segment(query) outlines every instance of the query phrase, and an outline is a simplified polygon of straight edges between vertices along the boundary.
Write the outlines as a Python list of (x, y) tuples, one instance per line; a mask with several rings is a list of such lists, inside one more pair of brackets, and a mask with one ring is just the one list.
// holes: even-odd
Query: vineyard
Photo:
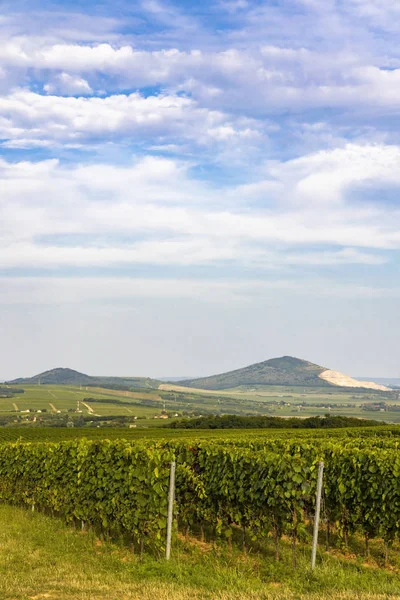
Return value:
[(104, 530), (109, 535), (124, 537), (137, 549), (163, 550), (165, 542), (170, 462), (177, 461), (176, 498), (175, 508), (177, 528), (182, 532), (194, 532), (203, 539), (224, 539), (242, 544), (272, 544), (277, 560), (280, 554), (280, 540), (290, 538), (295, 556), (297, 542), (309, 539), (315, 501), (317, 464), (322, 459), (325, 464), (322, 519), (327, 544), (334, 538), (345, 547), (353, 534), (364, 537), (364, 552), (368, 554), (370, 539), (381, 538), (386, 563), (389, 559), (391, 546), (398, 540), (400, 529), (400, 439), (395, 428), (375, 430), (352, 432), (304, 432), (300, 435), (250, 435), (236, 432), (235, 437), (210, 436), (197, 439), (171, 437), (157, 440), (78, 440), (40, 443), (20, 442), (0, 443), (0, 498), (4, 502), (45, 510), (72, 522)]
[(131, 429), (119, 427), (98, 428), (94, 427), (71, 428), (61, 427), (0, 427), (0, 444), (14, 441), (41, 442), (55, 442), (82, 439), (101, 440), (105, 439), (118, 440), (140, 440), (197, 439), (214, 439), (218, 440), (233, 439), (245, 444), (249, 442), (258, 440), (261, 446), (266, 439), (284, 439), (303, 438), (308, 439), (369, 438), (392, 439), (400, 436), (400, 425), (387, 425), (377, 427), (328, 429), (300, 430), (265, 429), (243, 430), (230, 429), (220, 430), (201, 430), (173, 429), (161, 427), (154, 428), (140, 427)]

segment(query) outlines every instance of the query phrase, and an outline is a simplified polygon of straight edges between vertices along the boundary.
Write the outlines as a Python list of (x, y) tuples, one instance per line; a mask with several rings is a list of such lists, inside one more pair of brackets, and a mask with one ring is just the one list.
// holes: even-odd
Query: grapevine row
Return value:
[(195, 438), (199, 439), (238, 440), (242, 441), (244, 445), (251, 440), (261, 442), (268, 439), (314, 439), (369, 440), (375, 444), (380, 440), (383, 442), (400, 439), (400, 425), (395, 425), (377, 427), (363, 428), (320, 429), (297, 430), (267, 429), (245, 430), (203, 430), (167, 429), (160, 427), (151, 429), (141, 428), (81, 428), (21, 427), (0, 427), (0, 444), (22, 440), (27, 441), (56, 442), (86, 438), (95, 440), (110, 439), (116, 440), (121, 439), (135, 440), (140, 439), (182, 439), (191, 440)]
[(119, 441), (78, 441), (54, 443), (13, 443), (0, 445), (0, 499), (6, 502), (38, 506), (62, 514), (69, 521), (78, 520), (129, 534), (135, 543), (163, 548), (165, 535), (170, 460), (177, 460), (176, 509), (180, 528), (196, 530), (202, 528), (230, 539), (238, 530), (251, 539), (273, 538), (277, 554), (282, 534), (290, 535), (294, 544), (304, 534), (313, 514), (318, 460), (325, 461), (324, 496), (324, 517), (331, 528), (335, 528), (344, 541), (354, 532), (363, 533), (367, 544), (372, 537), (382, 537), (388, 547), (400, 534), (400, 455), (395, 441), (387, 440), (387, 444), (368, 445), (361, 439), (338, 440), (276, 439), (245, 442), (244, 438), (235, 443), (231, 440), (189, 442), (185, 440), (160, 441), (151, 443)]

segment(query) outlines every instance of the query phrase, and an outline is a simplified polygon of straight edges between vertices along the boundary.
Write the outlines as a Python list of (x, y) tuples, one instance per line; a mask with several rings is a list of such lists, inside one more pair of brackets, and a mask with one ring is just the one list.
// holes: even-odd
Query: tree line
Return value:
[(323, 417), (315, 416), (302, 419), (295, 417), (287, 418), (268, 416), (243, 416), (235, 415), (207, 416), (195, 418), (178, 420), (165, 425), (166, 428), (179, 429), (278, 429), (312, 429), (329, 428), (358, 427), (379, 426), (385, 424), (381, 421), (369, 420), (352, 417), (330, 415), (328, 414)]

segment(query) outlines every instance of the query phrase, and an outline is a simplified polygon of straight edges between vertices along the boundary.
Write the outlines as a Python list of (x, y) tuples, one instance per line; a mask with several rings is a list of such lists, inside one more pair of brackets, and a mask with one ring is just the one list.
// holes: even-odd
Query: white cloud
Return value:
[[(303, 47), (267, 45), (242, 49), (233, 47), (211, 52), (197, 49), (184, 51), (177, 48), (154, 50), (137, 49), (130, 45), (60, 43), (50, 44), (27, 38), (17, 38), (6, 41), (0, 50), (0, 57), (4, 69), (14, 69), (20, 73), (21, 81), (25, 81), (28, 70), (33, 68), (45, 78), (52, 74), (53, 79), (61, 78), (61, 93), (89, 93), (90, 89), (100, 89), (105, 84), (101, 77), (108, 77), (108, 90), (127, 88), (139, 89), (144, 86), (160, 85), (169, 90), (179, 89), (190, 92), (200, 105), (229, 111), (240, 108), (243, 115), (270, 115), (313, 108), (345, 107), (353, 109), (398, 108), (400, 69), (386, 70), (386, 58), (362, 56), (355, 51), (317, 51)], [(56, 89), (55, 83), (49, 82), (50, 92)]]
[[(379, 204), (379, 188), (388, 183), (400, 189), (400, 148), (391, 146), (350, 147), (312, 154), (295, 160), (266, 165), (264, 178), (247, 186), (216, 187), (194, 179), (187, 164), (149, 156), (127, 166), (93, 165), (63, 166), (54, 160), (35, 163), (0, 163), (0, 181), (2, 192), (0, 199), (0, 264), (1, 268), (98, 267), (107, 268), (137, 264), (173, 266), (200, 265), (254, 267), (265, 270), (301, 265), (315, 266), (353, 264), (378, 265), (390, 259), (385, 252), (400, 250), (399, 209)], [(359, 205), (352, 200), (352, 188), (367, 184), (375, 187), (377, 200), (369, 205)]]
[[(52, 95), (44, 96), (25, 90), (19, 90), (7, 96), (0, 97), (0, 137), (7, 141), (2, 144), (10, 147), (39, 146), (54, 144), (70, 144), (75, 147), (89, 142), (132, 139), (136, 142), (143, 141), (149, 143), (166, 139), (187, 139), (196, 144), (205, 145), (215, 141), (225, 143), (237, 139), (245, 142), (257, 140), (262, 136), (263, 126), (256, 127), (256, 122), (248, 119), (232, 118), (222, 112), (200, 108), (195, 101), (188, 98), (172, 95), (151, 96), (146, 98), (137, 92), (129, 95), (116, 95), (103, 98), (62, 97)], [(81, 80), (63, 78), (63, 82), (73, 87), (87, 85)]]
[[(205, 46), (201, 37), (173, 45), (164, 29), (134, 38), (117, 33), (119, 23), (114, 19), (97, 20), (91, 28), (82, 14), (75, 29), (70, 16), (65, 31), (53, 22), (47, 35), (34, 35), (27, 25), (18, 27), (15, 19), (0, 27), (1, 90), (8, 89), (0, 98), (0, 135), (5, 150), (37, 148), (54, 156), (62, 148), (93, 150), (134, 145), (139, 154), (150, 151), (186, 155), (191, 163), (142, 156), (126, 166), (93, 163), (65, 166), (55, 161), (0, 164), (2, 190), (0, 235), (2, 267), (75, 265), (108, 267), (133, 264), (182, 265), (223, 264), (269, 268), (303, 265), (379, 264), (390, 259), (384, 252), (399, 249), (398, 210), (378, 202), (381, 185), (400, 186), (400, 153), (398, 145), (346, 143), (354, 122), (366, 115), (389, 115), (399, 110), (400, 69), (386, 70), (389, 56), (358, 51), (366, 37), (343, 45), (339, 33), (343, 32), (349, 14), (385, 18), (398, 8), (370, 0), (364, 4), (352, 0), (346, 10), (335, 3), (304, 0), (293, 3), (301, 8), (297, 17), (286, 14), (282, 7), (231, 0), (219, 2), (219, 8), (228, 12), (232, 30)], [(192, 32), (199, 24), (167, 4), (151, 1), (140, 8), (155, 17), (162, 29), (177, 28), (178, 21)], [(204, 165), (205, 161), (225, 160), (224, 181), (241, 182), (221, 185), (204, 183), (214, 176), (204, 169), (201, 180), (195, 179), (189, 168)], [(298, 38), (293, 25), (309, 23), (310, 14), (319, 19), (316, 35), (328, 17), (334, 16), (329, 25), (326, 44), (315, 44), (314, 33), (307, 30)], [(283, 157), (280, 140), (290, 148), (292, 158), (303, 145), (318, 150), (289, 160), (267, 160), (271, 155)], [(362, 204), (353, 200), (353, 189), (367, 186), (376, 191), (376, 201)], [(251, 39), (252, 28), (263, 27), (268, 20), (278, 34)], [(234, 167), (243, 156), (257, 156), (245, 175)], [(367, 142), (375, 133), (357, 126), (353, 138)], [(272, 124), (265, 116), (294, 114), (302, 124), (284, 119)], [(156, 86), (156, 95), (117, 92), (121, 90), (137, 90), (144, 86)], [(337, 127), (329, 120), (336, 111), (345, 116)], [(278, 23), (288, 22), (288, 37), (284, 37)], [(334, 109), (321, 115), (312, 109)], [(234, 20), (243, 19), (243, 28)]]
[(331, 265), (358, 264), (380, 265), (386, 262), (385, 258), (352, 249), (346, 249), (336, 252), (318, 252), (297, 254), (285, 254), (267, 250), (259, 246), (254, 247), (240, 244), (233, 239), (225, 237), (219, 239), (215, 236), (197, 236), (193, 239), (188, 237), (123, 244), (117, 241), (112, 244), (100, 246), (64, 246), (38, 245), (34, 243), (19, 243), (11, 244), (2, 249), (0, 260), (0, 268), (30, 268), (34, 265), (44, 268), (65, 267), (101, 267), (106, 268), (140, 264), (172, 266), (215, 265), (233, 263), (237, 265), (260, 267), (266, 269), (295, 265), (312, 265), (316, 266)]
[(58, 92), (65, 95), (90, 95), (94, 92), (87, 81), (79, 77), (74, 77), (64, 72), (59, 74), (55, 77), (53, 82), (45, 84), (43, 88), (46, 93), (51, 94)]
[[(150, 368), (154, 373), (155, 319), (163, 328), (168, 347), (159, 349), (161, 372), (167, 355), (192, 356), (191, 365), (202, 365), (202, 351), (209, 355), (208, 333), (216, 340), (216, 350), (204, 372), (221, 356), (234, 356), (245, 365), (250, 353), (268, 354), (309, 352), (319, 362), (315, 339), (320, 337), (319, 350), (345, 355), (343, 349), (357, 346), (368, 353), (371, 338), (396, 343), (396, 309), (400, 298), (396, 269), (400, 248), (400, 206), (396, 195), (400, 187), (400, 129), (398, 125), (400, 72), (398, 0), (293, 0), (277, 2), (238, 0), (216, 0), (205, 13), (203, 3), (177, 4), (164, 0), (99, 4), (96, 17), (90, 3), (75, 3), (75, 12), (59, 0), (51, 4), (23, 0), (5, 7), (0, 18), (0, 137), (4, 159), (0, 161), (0, 300), (6, 346), (19, 349), (8, 360), (12, 372), (29, 343), (25, 332), (34, 331), (35, 352), (26, 351), (26, 369), (33, 372), (32, 356), (42, 357), (41, 348), (52, 348), (45, 360), (77, 361), (76, 322), (87, 342), (79, 351), (93, 357), (94, 372), (105, 352), (95, 352), (120, 329), (113, 345), (119, 349), (134, 335), (148, 340)], [(127, 371), (142, 359), (143, 347), (137, 357), (128, 352)], [(51, 342), (54, 328), (62, 328), (57, 349)], [(371, 351), (370, 369), (376, 363), (376, 352)], [(179, 333), (175, 350), (169, 341)], [(380, 368), (387, 369), (387, 355)], [(149, 155), (159, 153), (170, 159)]]
[(292, 182), (296, 200), (303, 200), (308, 203), (311, 199), (321, 203), (343, 201), (343, 194), (349, 187), (371, 181), (391, 183), (400, 185), (400, 147), (392, 145), (366, 145), (348, 144), (344, 147), (331, 150), (324, 150), (283, 163), (273, 164), (267, 168), (270, 173), (277, 178)]

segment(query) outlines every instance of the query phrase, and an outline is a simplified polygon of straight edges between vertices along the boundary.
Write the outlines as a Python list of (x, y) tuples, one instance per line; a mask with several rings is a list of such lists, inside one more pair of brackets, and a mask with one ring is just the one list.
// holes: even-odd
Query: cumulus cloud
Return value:
[[(38, 162), (0, 163), (1, 188), (0, 265), (1, 269), (87, 267), (111, 268), (140, 264), (151, 266), (162, 265), (167, 269), (176, 266), (250, 267), (268, 271), (299, 265), (318, 266), (353, 264), (379, 265), (390, 260), (390, 253), (400, 250), (399, 209), (382, 206), (379, 201), (379, 187), (388, 183), (400, 189), (400, 148), (391, 146), (349, 147), (343, 149), (316, 153), (297, 159), (266, 165), (263, 177), (246, 193), (246, 186), (219, 187), (193, 178), (189, 165), (170, 159), (147, 157), (122, 167), (100, 164), (65, 167), (55, 160)], [(366, 183), (376, 188), (376, 201), (366, 207), (354, 206), (348, 195), (349, 189)]]
[[(311, 267), (353, 264), (378, 265), (390, 260), (390, 252), (399, 249), (398, 211), (378, 201), (382, 186), (400, 187), (400, 152), (398, 144), (389, 145), (369, 121), (372, 114), (393, 115), (398, 109), (400, 68), (386, 69), (386, 57), (358, 52), (361, 38), (343, 48), (327, 45), (317, 52), (312, 37), (275, 40), (273, 36), (250, 43), (251, 28), (268, 17), (278, 24), (280, 8), (241, 2), (219, 2), (219, 10), (234, 21), (239, 13), (244, 25), (226, 35), (223, 43), (202, 45), (202, 41), (168, 46), (163, 38), (150, 35), (147, 47), (138, 36), (135, 43), (124, 34), (116, 34), (117, 23), (104, 19), (85, 37), (52, 27), (43, 37), (12, 27), (0, 29), (4, 42), (0, 47), (0, 135), (5, 152), (33, 148), (54, 157), (61, 148), (91, 150), (119, 144), (122, 148), (131, 145), (138, 149), (138, 156), (130, 165), (120, 166), (92, 160), (68, 166), (57, 160), (34, 162), (3, 161), (0, 166), (2, 188), (0, 238), (1, 245), (0, 267), (6, 268), (52, 267), (112, 267), (138, 264), (194, 266), (215, 264), (248, 266), (267, 270), (307, 265)], [(305, 20), (312, 13), (320, 19), (336, 14), (335, 28), (328, 31), (331, 41), (341, 29), (347, 14), (388, 14), (373, 1), (363, 5), (353, 0), (346, 9), (333, 3), (299, 2)], [(160, 27), (171, 27), (175, 18), (183, 19), (189, 29), (196, 27), (197, 20), (175, 12), (172, 7), (156, 2), (146, 4), (146, 10), (157, 17)], [(224, 160), (222, 183), (213, 182), (208, 167)], [(357, 190), (375, 189), (375, 202), (356, 203)], [(256, 158), (244, 174), (234, 167), (247, 156)], [(186, 156), (184, 160), (139, 155), (150, 152)], [(336, 127), (334, 115), (345, 110), (347, 115)], [(370, 144), (371, 139), (380, 139), (381, 144)]]
[(345, 192), (353, 186), (371, 181), (400, 184), (400, 175), (398, 171), (400, 164), (400, 150), (399, 146), (377, 145), (370, 145), (362, 146), (355, 144), (349, 144), (342, 148), (338, 148), (331, 150), (324, 150), (283, 163), (267, 166), (268, 171), (277, 178), (293, 181), (294, 199), (308, 203), (312, 198), (319, 203), (343, 202)]
[[(95, 18), (83, 13), (61, 13), (42, 11), (42, 21), (29, 22), (20, 14), (7, 14), (0, 23), (0, 133), (4, 147), (13, 150), (35, 147), (50, 153), (57, 147), (90, 149), (111, 143), (123, 147), (130, 142), (143, 149), (191, 156), (203, 153), (204, 163), (215, 162), (236, 166), (256, 163), (262, 155), (291, 156), (322, 148), (342, 146), (350, 139), (365, 142), (377, 141), (399, 143), (400, 131), (396, 124), (387, 129), (384, 118), (399, 112), (400, 60), (393, 46), (387, 47), (385, 35), (370, 37), (367, 21), (374, 18), (382, 29), (387, 21), (395, 21), (396, 3), (360, 2), (339, 3), (296, 0), (290, 5), (297, 8), (290, 15), (283, 5), (224, 0), (213, 5), (208, 30), (193, 10), (178, 10), (171, 4), (156, 2), (134, 5), (128, 15), (113, 16), (111, 11)], [(215, 36), (212, 26), (212, 14), (228, 21), (224, 35)], [(140, 28), (150, 15), (158, 27), (147, 26), (145, 37)], [(315, 129), (323, 119), (324, 129)], [(321, 43), (321, 31), (326, 42)]]
[[(147, 86), (160, 85), (169, 90), (179, 89), (191, 93), (202, 105), (226, 110), (239, 109), (247, 116), (264, 115), (322, 107), (340, 107), (372, 109), (378, 105), (387, 108), (397, 107), (400, 69), (388, 70), (377, 62), (370, 62), (354, 51), (319, 52), (313, 49), (267, 45), (249, 49), (228, 48), (212, 52), (198, 49), (183, 51), (177, 48), (156, 50), (137, 49), (130, 45), (116, 46), (106, 43), (94, 45), (63, 43), (44, 45), (29, 39), (16, 39), (5, 44), (0, 51), (3, 68), (13, 68), (21, 72), (21, 78), (32, 68), (42, 73), (42, 77), (51, 72), (54, 80), (58, 80), (61, 93), (90, 93), (90, 89), (100, 89), (104, 82), (102, 77), (108, 77), (108, 86), (110, 90), (129, 87), (137, 89)], [(48, 91), (56, 90), (55, 84), (50, 82)], [(253, 101), (248, 103), (249, 93)]]
[[(200, 108), (193, 99), (172, 95), (164, 95), (144, 97), (139, 93), (127, 95), (117, 95), (100, 98), (65, 97), (52, 95), (41, 95), (25, 90), (19, 90), (7, 96), (0, 97), (0, 136), (4, 140), (3, 145), (16, 147), (70, 143), (75, 146), (88, 142), (132, 139), (136, 141), (145, 140), (149, 144), (167, 139), (190, 140), (195, 144), (206, 145), (211, 142), (253, 141), (261, 138), (264, 127), (253, 120), (242, 118), (233, 118), (219, 111)], [(61, 81), (72, 87), (85, 87), (86, 81), (66, 78)], [(48, 86), (46, 91), (51, 92), (52, 87)]]

